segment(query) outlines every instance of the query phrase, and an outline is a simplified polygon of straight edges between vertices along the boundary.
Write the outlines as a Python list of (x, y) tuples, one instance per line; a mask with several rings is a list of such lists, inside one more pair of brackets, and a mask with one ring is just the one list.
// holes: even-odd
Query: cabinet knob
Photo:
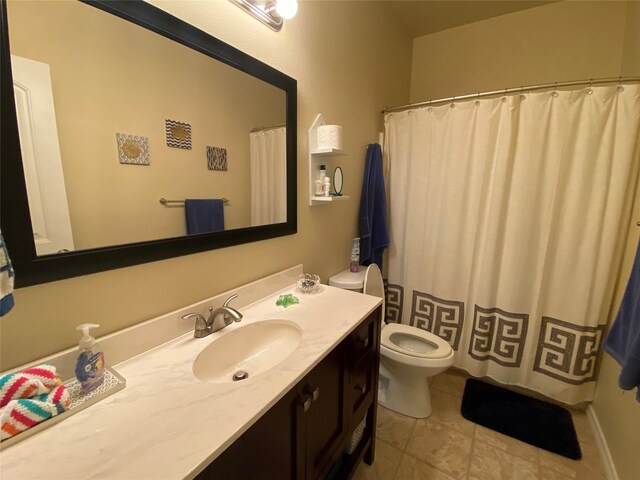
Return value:
[(366, 385), (358, 384), (356, 384), (354, 388), (358, 390), (363, 394), (366, 393)]
[(314, 389), (312, 389), (309, 387), (308, 386), (305, 390), (307, 394), (311, 395), (313, 401), (315, 401), (319, 398), (320, 392), (320, 388), (318, 387)]
[(361, 338), (358, 339), (357, 343), (361, 345), (365, 348), (369, 346), (369, 337), (367, 337), (363, 339)]
[(308, 396), (302, 401), (303, 410), (305, 413), (310, 409), (312, 402), (312, 398)]

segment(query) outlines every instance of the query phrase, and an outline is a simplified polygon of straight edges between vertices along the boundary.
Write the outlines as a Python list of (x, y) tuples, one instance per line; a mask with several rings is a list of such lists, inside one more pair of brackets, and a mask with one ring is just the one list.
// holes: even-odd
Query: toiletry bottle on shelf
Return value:
[(85, 323), (78, 326), (76, 329), (84, 333), (79, 343), (79, 347), (80, 353), (76, 362), (75, 373), (76, 377), (80, 383), (82, 392), (87, 393), (99, 386), (104, 380), (105, 369), (104, 354), (96, 346), (96, 340), (89, 333), (90, 329), (99, 327), (98, 324)]
[(320, 169), (318, 177), (316, 181), (315, 182), (315, 195), (318, 196), (323, 196), (324, 194), (323, 190), (324, 188), (324, 180), (326, 176), (326, 170), (325, 165), (320, 165)]
[(331, 185), (330, 178), (325, 176), (324, 178), (323, 187), (323, 194), (325, 197), (329, 197), (330, 195), (330, 191)]

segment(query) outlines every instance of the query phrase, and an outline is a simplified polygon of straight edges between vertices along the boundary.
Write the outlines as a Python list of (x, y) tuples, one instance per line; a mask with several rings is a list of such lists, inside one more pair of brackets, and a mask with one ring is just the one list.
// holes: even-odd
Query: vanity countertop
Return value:
[[(125, 389), (79, 413), (23, 441), (0, 452), (0, 473), (3, 479), (91, 479), (96, 478), (125, 479), (174, 479), (194, 477), (238, 438), (354, 329), (356, 325), (380, 304), (380, 299), (322, 285), (319, 292), (303, 295), (293, 285), (239, 310), (244, 314), (243, 320), (202, 339), (195, 339), (191, 332), (119, 364), (113, 367), (128, 381)], [(275, 368), (240, 383), (207, 383), (196, 378), (192, 371), (193, 361), (202, 350), (221, 335), (250, 323), (270, 319), (282, 319), (296, 322), (302, 330), (302, 343), (291, 355)], [(301, 303), (286, 308), (275, 306), (276, 299), (282, 293), (295, 293)]]

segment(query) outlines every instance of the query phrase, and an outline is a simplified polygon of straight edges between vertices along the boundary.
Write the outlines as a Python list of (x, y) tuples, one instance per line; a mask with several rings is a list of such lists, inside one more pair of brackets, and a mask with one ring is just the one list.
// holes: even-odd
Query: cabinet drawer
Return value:
[(376, 310), (353, 331), (349, 338), (350, 362), (352, 365), (358, 362), (366, 355), (375, 349), (375, 323), (377, 320), (379, 310)]

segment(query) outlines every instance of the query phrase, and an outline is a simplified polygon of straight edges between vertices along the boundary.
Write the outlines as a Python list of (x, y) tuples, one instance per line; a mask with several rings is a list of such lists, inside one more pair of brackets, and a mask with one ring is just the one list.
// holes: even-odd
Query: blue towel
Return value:
[(382, 271), (382, 261), (384, 249), (389, 245), (389, 241), (387, 225), (387, 211), (384, 184), (381, 148), (379, 144), (370, 144), (367, 148), (367, 152), (361, 197), (359, 218), (360, 236), (360, 263), (365, 266), (375, 262)]
[(0, 316), (6, 315), (14, 306), (13, 290), (14, 280), (14, 273), (2, 234), (0, 232)]
[(187, 234), (195, 234), (216, 232), (220, 231), (224, 231), (224, 204), (222, 199), (187, 199), (185, 202), (185, 210)]
[(623, 367), (618, 382), (621, 389), (628, 390), (638, 387), (636, 398), (640, 403), (640, 244), (639, 242), (632, 271), (619, 311), (611, 329), (604, 341), (604, 349)]

